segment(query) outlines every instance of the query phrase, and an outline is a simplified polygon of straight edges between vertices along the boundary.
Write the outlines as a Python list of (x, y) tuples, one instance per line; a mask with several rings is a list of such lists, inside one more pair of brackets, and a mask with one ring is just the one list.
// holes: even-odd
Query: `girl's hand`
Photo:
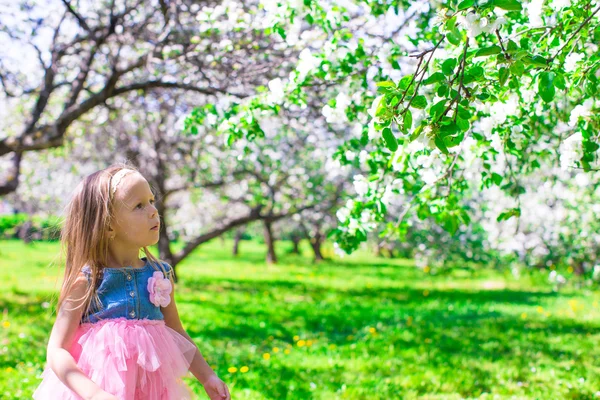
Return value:
[(206, 392), (211, 400), (229, 400), (231, 399), (228, 387), (226, 385), (217, 375), (212, 375), (203, 385)]

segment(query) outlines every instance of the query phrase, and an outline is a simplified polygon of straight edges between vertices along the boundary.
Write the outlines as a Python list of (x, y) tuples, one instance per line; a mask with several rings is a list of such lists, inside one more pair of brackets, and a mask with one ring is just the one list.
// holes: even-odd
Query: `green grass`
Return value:
[[(304, 256), (285, 255), (292, 244), (277, 242), (280, 264), (269, 266), (264, 263), (264, 245), (242, 241), (240, 259), (231, 257), (232, 242), (216, 240), (203, 246), (178, 267), (177, 302), (183, 324), (207, 360), (230, 388), (233, 399), (468, 399), (592, 399), (600, 389), (599, 300), (598, 292), (570, 290), (554, 293), (541, 274), (533, 273), (518, 280), (507, 274), (483, 270), (471, 273), (459, 270), (443, 276), (432, 276), (413, 266), (411, 261), (376, 258), (363, 251), (333, 262), (312, 265), (307, 243), (303, 243)], [(58, 244), (35, 243), (28, 246), (16, 241), (0, 241), (0, 398), (30, 398), (45, 364), (45, 348), (54, 317), (51, 312), (62, 275), (58, 267), (50, 265), (58, 252)], [(186, 380), (201, 399), (208, 399), (201, 386), (190, 374)]]

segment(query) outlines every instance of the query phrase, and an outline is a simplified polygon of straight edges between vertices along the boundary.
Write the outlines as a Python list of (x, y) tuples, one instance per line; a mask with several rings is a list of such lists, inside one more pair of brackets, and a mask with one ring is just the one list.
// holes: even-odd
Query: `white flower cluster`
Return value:
[(337, 218), (341, 223), (348, 221), (348, 227), (341, 227), (340, 229), (347, 232), (351, 235), (355, 235), (357, 229), (362, 228), (368, 232), (374, 229), (377, 225), (374, 212), (370, 209), (365, 209), (361, 212), (360, 219), (352, 218), (351, 216), (351, 212), (354, 207), (354, 200), (349, 199), (345, 206), (341, 207), (336, 213)]
[(483, 33), (492, 33), (502, 25), (508, 21), (503, 17), (497, 17), (494, 21), (490, 21), (488, 18), (474, 12), (469, 12), (466, 16), (460, 15), (457, 18), (457, 22), (466, 27), (468, 36), (471, 38), (475, 38)]
[(593, 104), (593, 99), (589, 98), (582, 104), (578, 105), (571, 111), (570, 118), (568, 124), (570, 127), (574, 127), (577, 123), (580, 118), (585, 118), (591, 116), (591, 111)]
[(529, 2), (525, 8), (528, 16), (531, 27), (538, 27), (544, 25), (544, 21), (542, 16), (543, 12), (543, 6), (544, 0), (533, 0)]
[(564, 66), (565, 72), (572, 72), (576, 69), (577, 65), (577, 63), (583, 59), (584, 59), (584, 54), (578, 53), (571, 53), (565, 58), (565, 62)]
[(338, 123), (344, 123), (348, 121), (346, 114), (346, 110), (351, 103), (351, 99), (343, 92), (336, 95), (336, 104), (335, 108), (328, 105), (325, 105), (322, 110), (322, 113), (325, 117), (327, 122), (331, 124)]
[(549, 280), (550, 282), (558, 285), (562, 285), (566, 284), (567, 281), (565, 277), (557, 272), (558, 271), (554, 270), (550, 272), (549, 276)]
[(560, 146), (560, 164), (562, 169), (566, 170), (574, 166), (574, 162), (578, 161), (582, 158), (583, 154), (583, 145), (582, 147), (583, 138), (580, 132), (576, 132), (563, 141)]

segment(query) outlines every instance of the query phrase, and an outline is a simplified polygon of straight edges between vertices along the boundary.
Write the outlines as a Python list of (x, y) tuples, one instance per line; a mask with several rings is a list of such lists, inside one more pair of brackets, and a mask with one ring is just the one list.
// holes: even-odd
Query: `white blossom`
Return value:
[(579, 118), (583, 118), (587, 117), (591, 115), (591, 110), (593, 103), (593, 99), (587, 99), (584, 103), (576, 106), (571, 112), (569, 121), (568, 126), (572, 127), (576, 126), (577, 122), (578, 122)]
[(584, 55), (579, 53), (571, 53), (566, 57), (564, 67), (566, 72), (571, 72), (575, 70), (576, 68), (576, 64), (584, 58)]
[(584, 141), (580, 132), (576, 132), (566, 139), (560, 146), (560, 162), (562, 170), (566, 170), (570, 167), (572, 167), (574, 162), (580, 160), (583, 155), (582, 141)]
[(358, 174), (354, 176), (354, 179), (353, 184), (356, 191), (359, 196), (363, 196), (366, 195), (369, 189), (369, 183), (363, 175)]
[(270, 90), (267, 97), (267, 101), (271, 104), (280, 104), (284, 99), (285, 95), (281, 78), (276, 78), (268, 82), (268, 86)]

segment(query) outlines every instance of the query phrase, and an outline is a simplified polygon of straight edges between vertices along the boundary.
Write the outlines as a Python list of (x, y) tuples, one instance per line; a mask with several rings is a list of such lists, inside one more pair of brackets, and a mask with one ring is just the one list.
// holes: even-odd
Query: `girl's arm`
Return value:
[(78, 326), (83, 313), (83, 307), (69, 311), (67, 309), (72, 309), (80, 305), (83, 301), (78, 301), (86, 292), (88, 283), (87, 278), (82, 274), (76, 280), (69, 294), (57, 314), (57, 317), (52, 329), (47, 347), (47, 364), (64, 384), (70, 389), (84, 399), (91, 399), (96, 395), (104, 391), (80, 370), (69, 351), (73, 342), (76, 330)]
[(198, 348), (190, 336), (186, 332), (181, 323), (175, 301), (174, 287), (170, 295), (171, 300), (167, 307), (161, 307), (165, 320), (165, 324), (185, 337), (188, 341), (196, 346), (195, 354), (189, 370), (203, 386), (211, 400), (216, 399), (229, 400), (231, 399), (228, 387), (216, 374), (210, 367), (200, 352)]
[[(196, 345), (192, 338), (188, 334), (181, 323), (175, 301), (174, 287), (170, 294), (171, 300), (167, 307), (161, 307), (164, 317), (166, 325), (179, 333), (194, 345)], [(210, 378), (217, 375), (210, 367), (196, 346), (196, 351), (192, 362), (189, 369), (202, 385)]]

